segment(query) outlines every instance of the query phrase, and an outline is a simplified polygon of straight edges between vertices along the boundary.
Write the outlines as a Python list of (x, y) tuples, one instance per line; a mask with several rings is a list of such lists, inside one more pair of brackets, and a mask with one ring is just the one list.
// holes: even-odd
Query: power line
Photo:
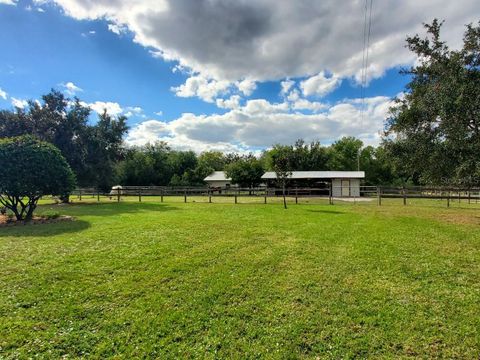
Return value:
[[(361, 121), (360, 126), (363, 126), (366, 107), (365, 98), (365, 90), (367, 83), (368, 73), (369, 51), (370, 43), (372, 11), (373, 5), (373, 0), (365, 0), (364, 15), (364, 31), (362, 60), (361, 83)], [(367, 23), (367, 13), (368, 15), (368, 26)]]

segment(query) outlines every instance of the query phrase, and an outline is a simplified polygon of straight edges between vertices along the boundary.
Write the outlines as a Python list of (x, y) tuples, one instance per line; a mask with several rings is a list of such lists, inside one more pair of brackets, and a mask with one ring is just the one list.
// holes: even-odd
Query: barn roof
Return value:
[[(356, 178), (361, 179), (365, 177), (365, 171), (292, 171), (291, 179), (323, 179), (346, 178)], [(276, 172), (266, 172), (262, 177), (262, 179), (276, 179)]]
[(215, 171), (204, 179), (204, 181), (231, 181), (231, 179), (226, 177), (226, 176), (225, 172), (221, 171)]

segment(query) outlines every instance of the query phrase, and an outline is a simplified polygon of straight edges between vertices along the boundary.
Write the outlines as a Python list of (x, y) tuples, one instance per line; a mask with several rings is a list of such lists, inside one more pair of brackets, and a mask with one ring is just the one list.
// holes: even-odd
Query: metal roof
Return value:
[[(365, 177), (365, 171), (292, 171), (292, 176), (291, 174), (290, 179), (323, 179), (346, 178), (358, 178), (360, 179)], [(262, 179), (276, 179), (277, 177), (275, 172), (266, 172), (262, 177)]]
[(225, 172), (221, 171), (216, 171), (214, 172), (205, 178), (204, 177), (204, 181), (231, 181), (231, 179), (226, 177), (226, 176)]

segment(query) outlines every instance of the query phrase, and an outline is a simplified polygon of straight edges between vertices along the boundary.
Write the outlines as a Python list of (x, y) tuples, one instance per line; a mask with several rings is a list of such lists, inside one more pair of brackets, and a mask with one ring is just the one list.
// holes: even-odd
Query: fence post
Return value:
[(79, 199), (81, 202), (82, 198), (82, 192), (80, 187), (79, 192)]
[(184, 189), (184, 203), (187, 203), (187, 191), (188, 190)]
[(234, 196), (235, 200), (235, 204), (237, 204), (237, 193), (236, 191)]
[(117, 188), (117, 202), (120, 202), (120, 188)]
[(329, 204), (332, 205), (333, 205), (333, 184), (331, 181), (329, 189)]
[(295, 203), (298, 204), (298, 188), (296, 188), (295, 193)]
[(163, 204), (164, 198), (164, 191), (162, 188), (161, 193), (161, 201)]
[(468, 204), (470, 204), (471, 203), (470, 190), (468, 192)]
[(140, 203), (142, 201), (141, 196), (141, 188), (138, 193), (139, 201)]
[(381, 189), (378, 185), (377, 187), (377, 202), (380, 207), (381, 205)]
[(402, 190), (403, 194), (403, 205), (406, 205), (407, 204), (406, 189), (404, 185)]
[(450, 191), (448, 191), (447, 194), (447, 207), (450, 207)]
[(211, 191), (209, 188), (208, 191), (209, 203), (213, 202), (212, 201), (212, 196)]

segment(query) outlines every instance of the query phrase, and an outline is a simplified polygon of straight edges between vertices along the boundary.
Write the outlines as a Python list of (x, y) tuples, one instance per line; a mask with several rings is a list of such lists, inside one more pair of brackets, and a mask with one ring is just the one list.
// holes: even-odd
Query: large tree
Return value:
[(0, 204), (12, 211), (18, 220), (30, 220), (41, 196), (48, 195), (63, 195), (70, 192), (75, 187), (75, 177), (69, 165), (56, 147), (49, 143), (40, 141), (31, 136), (24, 136), (20, 137), (0, 139), (0, 168), (2, 172), (0, 179)]
[(53, 90), (42, 97), (41, 101), (30, 101), (26, 109), (18, 109), (14, 111), (0, 110), (0, 138), (30, 134), (41, 140), (52, 143), (60, 150), (74, 172), (80, 186), (93, 186), (107, 188), (114, 182), (113, 162), (122, 155), (122, 139), (127, 130), (126, 118), (122, 116), (114, 118), (106, 113), (101, 114), (97, 122), (90, 122), (91, 110), (78, 99), (69, 99), (60, 92)]
[(476, 26), (471, 24), (466, 26), (462, 49), (451, 50), (441, 38), (440, 33), (442, 23), (435, 19), (431, 24), (424, 24), (427, 34), (424, 38), (417, 35), (407, 38), (407, 47), (416, 54), (418, 60), (415, 65), (402, 72), (411, 77), (403, 96), (397, 98), (386, 127), (385, 146), (399, 171), (403, 172), (414, 182), (437, 185), (458, 185), (467, 186), (480, 185), (480, 23)]
[(261, 178), (264, 173), (264, 169), (261, 161), (257, 159), (253, 156), (248, 156), (240, 159), (226, 166), (226, 176), (232, 179), (232, 183), (237, 184), (243, 187), (253, 188), (257, 186), (262, 182)]

